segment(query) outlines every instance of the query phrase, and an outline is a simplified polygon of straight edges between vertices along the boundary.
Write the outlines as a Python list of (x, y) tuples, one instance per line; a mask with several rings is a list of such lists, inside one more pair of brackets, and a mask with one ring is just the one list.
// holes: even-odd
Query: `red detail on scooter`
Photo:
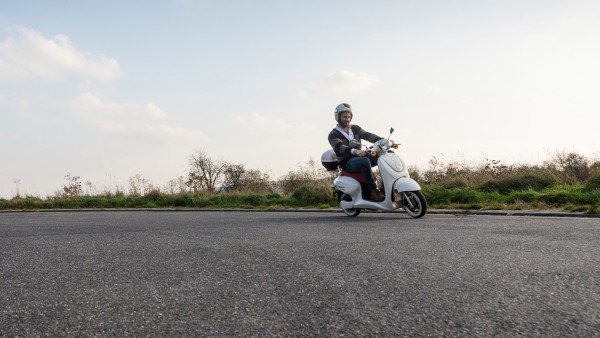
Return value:
[(363, 174), (360, 172), (354, 173), (356, 172), (350, 172), (343, 170), (342, 170), (340, 174), (341, 176), (345, 176), (350, 177), (354, 179), (360, 183), (367, 183), (367, 182)]

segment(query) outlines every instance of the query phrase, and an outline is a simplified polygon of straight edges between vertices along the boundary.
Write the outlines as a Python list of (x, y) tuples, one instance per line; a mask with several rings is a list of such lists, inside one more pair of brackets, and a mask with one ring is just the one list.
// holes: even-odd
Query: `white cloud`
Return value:
[(183, 127), (171, 125), (160, 121), (167, 119), (167, 115), (154, 103), (143, 104), (111, 102), (95, 94), (87, 92), (82, 94), (77, 98), (71, 101), (71, 105), (75, 112), (79, 114), (82, 118), (95, 127), (105, 132), (131, 137), (163, 141), (177, 141), (181, 140), (198, 141), (206, 141), (207, 137), (203, 133), (187, 129)]
[(78, 99), (73, 102), (78, 111), (83, 111), (92, 112), (95, 114), (116, 117), (141, 117), (162, 118), (166, 118), (166, 115), (158, 106), (151, 102), (143, 105), (132, 103), (117, 103), (104, 100), (100, 97), (92, 93), (87, 92), (81, 94)]
[(6, 98), (0, 95), (0, 115), (17, 115), (22, 117), (31, 118), (39, 118), (44, 116), (44, 110), (40, 108), (40, 105), (33, 102), (31, 100), (19, 97), (20, 98)]
[(342, 70), (328, 75), (326, 81), (327, 86), (332, 90), (340, 93), (364, 91), (373, 87), (381, 83), (381, 82), (376, 76), (361, 72), (356, 73), (346, 70)]
[(300, 89), (297, 90), (297, 95), (304, 97), (308, 96), (308, 91), (305, 89), (300, 88)]
[(287, 129), (291, 126), (280, 119), (269, 118), (254, 111), (252, 114), (246, 116), (236, 115), (235, 118), (238, 123), (245, 126), (250, 128), (267, 129)]
[(165, 141), (174, 141), (181, 140), (198, 141), (205, 138), (201, 133), (192, 131), (179, 126), (173, 126), (165, 124), (155, 124), (140, 122), (121, 123), (114, 121), (97, 121), (97, 127), (106, 132), (137, 138)]
[(308, 83), (305, 88), (301, 88), (297, 90), (298, 95), (303, 96), (307, 96), (313, 92), (322, 92), (327, 93), (334, 92), (339, 94), (366, 91), (382, 83), (381, 81), (377, 76), (362, 72), (354, 72), (346, 70), (341, 70), (329, 74), (321, 81), (316, 83), (312, 82)]
[(267, 132), (279, 134), (286, 133), (293, 129), (299, 128), (306, 129), (314, 129), (314, 126), (304, 123), (304, 122), (297, 125), (289, 123), (281, 119), (275, 118), (271, 118), (263, 115), (256, 112), (254, 112), (249, 115), (241, 116), (243, 115), (235, 115), (235, 120), (238, 124), (242, 125), (247, 128), (256, 129)]
[(24, 115), (28, 117), (33, 117), (42, 116), (43, 114), (40, 110), (32, 106), (32, 105), (29, 100), (23, 99), (14, 99), (12, 107), (13, 105), (14, 110), (20, 114)]
[(49, 80), (62, 80), (73, 76), (86, 79), (105, 80), (113, 80), (122, 74), (118, 62), (114, 59), (103, 55), (97, 56), (77, 50), (72, 44), (68, 36), (62, 35), (57, 35), (53, 38), (47, 38), (37, 31), (21, 26), (11, 30), (12, 35), (0, 43), (0, 79), (18, 79), (39, 78)]
[(440, 86), (436, 85), (431, 85), (430, 87), (429, 85), (429, 90), (432, 96), (438, 96), (442, 94), (443, 92), (442, 88)]

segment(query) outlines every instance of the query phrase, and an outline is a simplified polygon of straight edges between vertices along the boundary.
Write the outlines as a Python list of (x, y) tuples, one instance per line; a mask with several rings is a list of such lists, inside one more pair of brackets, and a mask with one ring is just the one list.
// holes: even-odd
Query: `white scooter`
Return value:
[[(414, 218), (419, 218), (425, 216), (427, 209), (427, 203), (418, 183), (409, 177), (408, 169), (400, 157), (389, 148), (398, 148), (397, 144), (390, 146), (389, 138), (378, 141), (366, 149), (367, 151), (380, 156), (377, 161), (382, 181), (382, 189), (386, 199), (382, 201), (375, 201), (364, 198), (363, 193), (368, 191), (366, 181), (361, 173), (351, 173), (341, 170), (333, 182), (332, 187), (336, 192), (340, 201), (340, 205), (345, 214), (349, 216), (358, 216), (362, 210), (394, 210), (402, 208), (409, 215)], [(339, 168), (334, 151), (330, 149), (321, 156), (322, 164), (330, 171)], [(395, 129), (390, 128), (390, 136)]]

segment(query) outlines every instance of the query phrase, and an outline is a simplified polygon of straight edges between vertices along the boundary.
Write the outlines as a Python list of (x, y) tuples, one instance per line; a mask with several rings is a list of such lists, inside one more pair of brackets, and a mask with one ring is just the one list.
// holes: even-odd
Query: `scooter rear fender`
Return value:
[(342, 192), (352, 196), (359, 196), (361, 193), (361, 186), (359, 182), (352, 178), (345, 176), (339, 176), (334, 180), (333, 185), (335, 189)]

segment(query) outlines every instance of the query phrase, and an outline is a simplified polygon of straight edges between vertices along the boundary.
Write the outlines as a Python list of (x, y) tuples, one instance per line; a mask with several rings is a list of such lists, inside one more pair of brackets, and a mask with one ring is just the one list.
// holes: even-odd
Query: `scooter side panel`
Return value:
[(344, 176), (340, 176), (335, 179), (333, 183), (335, 189), (345, 193), (352, 196), (361, 195), (361, 188), (360, 183), (352, 178)]

